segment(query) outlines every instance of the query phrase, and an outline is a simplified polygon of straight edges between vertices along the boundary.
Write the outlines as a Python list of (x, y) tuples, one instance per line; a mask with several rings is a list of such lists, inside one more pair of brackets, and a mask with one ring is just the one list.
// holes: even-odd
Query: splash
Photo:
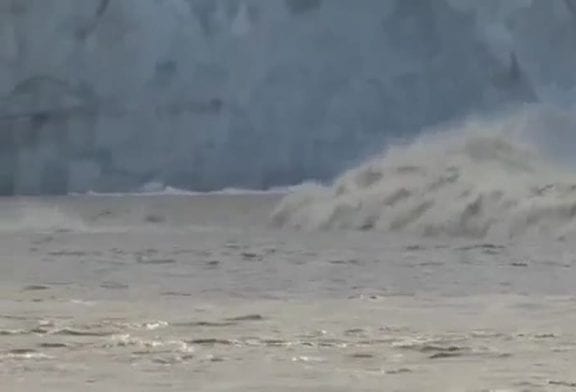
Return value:
[(87, 228), (84, 222), (78, 217), (67, 213), (62, 209), (50, 203), (46, 203), (40, 200), (28, 199), (15, 199), (13, 200), (5, 200), (0, 207), (0, 232), (7, 231), (63, 232), (74, 231), (85, 231)]
[(314, 185), (293, 193), (284, 198), (273, 214), (273, 222), (278, 225), (308, 229), (340, 229), (377, 230), (385, 232), (407, 232), (424, 236), (439, 236), (485, 238), (490, 237), (507, 238), (535, 234), (548, 234), (559, 237), (576, 231), (576, 175), (550, 157), (559, 134), (548, 126), (555, 123), (564, 134), (572, 125), (568, 117), (545, 110), (520, 113), (499, 120), (483, 121), (470, 121), (453, 129), (426, 134), (410, 144), (398, 145), (360, 166), (345, 173), (329, 186)]

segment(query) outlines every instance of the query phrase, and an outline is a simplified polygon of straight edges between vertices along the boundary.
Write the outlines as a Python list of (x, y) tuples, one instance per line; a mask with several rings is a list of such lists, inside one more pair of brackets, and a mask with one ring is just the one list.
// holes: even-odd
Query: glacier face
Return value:
[(34, 194), (96, 191), (105, 192), (133, 191), (151, 182), (202, 191), (231, 187), (263, 188), (296, 183), (312, 178), (330, 178), (353, 162), (381, 149), (389, 140), (418, 132), (422, 128), (472, 113), (493, 111), (524, 102), (550, 102), (570, 105), (576, 80), (576, 0), (93, 0), (5, 0), (0, 3), (0, 194)]

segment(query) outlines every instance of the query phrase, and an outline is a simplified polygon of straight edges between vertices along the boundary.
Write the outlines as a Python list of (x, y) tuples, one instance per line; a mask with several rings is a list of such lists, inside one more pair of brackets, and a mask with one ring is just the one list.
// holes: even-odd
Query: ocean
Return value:
[(346, 173), (332, 184), (306, 186), (274, 192), (228, 192), (196, 195), (172, 190), (143, 195), (77, 195), (58, 197), (0, 199), (0, 390), (12, 392), (57, 391), (469, 391), (565, 391), (576, 386), (576, 311), (576, 243), (571, 240), (576, 199), (574, 174), (537, 149), (538, 145), (505, 130), (525, 128), (506, 121), (500, 126), (472, 123), (457, 132), (439, 133), (393, 149)]

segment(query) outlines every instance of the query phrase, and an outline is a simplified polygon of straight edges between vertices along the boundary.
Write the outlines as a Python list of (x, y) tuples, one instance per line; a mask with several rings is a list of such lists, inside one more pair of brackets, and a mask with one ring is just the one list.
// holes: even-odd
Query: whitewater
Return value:
[(535, 108), (489, 120), (470, 119), (444, 129), (429, 132), (410, 142), (391, 146), (384, 153), (345, 173), (328, 186), (313, 185), (289, 195), (274, 212), (273, 219), (277, 225), (311, 229), (346, 229), (403, 232), (432, 237), (509, 238), (532, 235), (543, 235), (549, 238), (565, 238), (576, 233), (576, 170), (552, 155), (556, 147), (544, 142), (564, 133), (574, 123), (568, 114), (549, 109)]

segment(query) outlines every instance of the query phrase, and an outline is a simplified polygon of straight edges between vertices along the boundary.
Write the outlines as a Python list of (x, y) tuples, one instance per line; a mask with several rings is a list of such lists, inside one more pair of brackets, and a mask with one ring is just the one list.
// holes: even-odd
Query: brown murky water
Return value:
[(486, 243), (458, 240), (426, 240), (396, 237), (375, 233), (327, 232), (310, 233), (271, 229), (266, 221), (277, 196), (240, 196), (150, 197), (83, 197), (52, 199), (7, 199), (0, 201), (0, 391), (521, 391), (568, 391), (576, 388), (576, 282), (575, 245), (566, 242)]

